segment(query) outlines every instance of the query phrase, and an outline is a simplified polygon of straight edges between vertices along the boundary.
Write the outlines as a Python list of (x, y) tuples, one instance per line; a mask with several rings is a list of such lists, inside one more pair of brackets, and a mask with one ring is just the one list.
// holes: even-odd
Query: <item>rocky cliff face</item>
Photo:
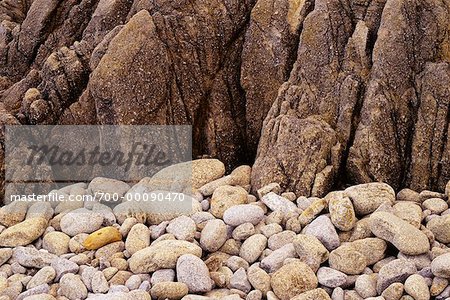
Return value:
[(450, 0), (241, 0), (174, 1), (158, 0), (24, 0), (0, 0), (0, 124), (193, 124), (194, 156), (208, 154), (224, 161), (229, 169), (239, 163), (255, 161), (251, 180), (255, 189), (275, 181), (296, 194), (321, 196), (334, 185), (350, 182), (384, 181), (396, 188), (407, 186), (417, 190), (429, 189), (442, 190), (450, 177)]

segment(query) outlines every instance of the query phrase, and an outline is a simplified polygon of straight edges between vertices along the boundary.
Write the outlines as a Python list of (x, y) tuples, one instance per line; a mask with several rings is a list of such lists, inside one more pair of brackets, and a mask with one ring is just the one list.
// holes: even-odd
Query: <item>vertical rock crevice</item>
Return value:
[[(288, 81), (280, 88), (277, 99), (273, 105), (264, 123), (256, 161), (252, 176), (253, 182), (256, 188), (274, 181), (285, 183), (284, 187), (299, 194), (321, 196), (335, 183), (342, 162), (346, 156), (347, 146), (351, 138), (356, 117), (354, 111), (358, 108), (365, 81), (370, 71), (370, 62), (368, 58), (367, 45), (369, 30), (363, 21), (349, 13), (349, 2), (333, 1), (316, 1), (314, 9), (305, 19), (300, 39), (297, 59)], [(290, 120), (297, 120), (298, 125), (285, 131), (284, 120), (288, 115)], [(301, 141), (294, 140), (296, 136), (304, 136)], [(287, 135), (282, 139), (277, 139), (276, 135)], [(278, 144), (282, 140), (285, 144)], [(286, 148), (292, 150), (287, 153)]]
[[(361, 121), (356, 132), (355, 142), (351, 150), (347, 170), (356, 182), (362, 182), (372, 180), (389, 182), (394, 188), (399, 188), (405, 184), (404, 180), (409, 177), (408, 164), (414, 169), (418, 168), (417, 162), (427, 159), (417, 152), (417, 140), (423, 134), (434, 136), (433, 130), (427, 133), (421, 133), (422, 129), (420, 123), (415, 124), (416, 115), (419, 117), (424, 94), (417, 87), (416, 78), (426, 67), (427, 63), (437, 63), (442, 62), (441, 50), (446, 39), (448, 25), (448, 9), (443, 3), (439, 4), (432, 1), (398, 1), (390, 0), (386, 5), (374, 50), (372, 71), (361, 114)], [(417, 178), (409, 180), (413, 188), (426, 187), (443, 190), (443, 186), (438, 186), (427, 180), (426, 185), (413, 183), (424, 179)], [(430, 169), (426, 170), (422, 168), (422, 172), (428, 172), (424, 176), (436, 176), (434, 171)], [(433, 154), (431, 159), (436, 163), (441, 159)], [(434, 115), (432, 111), (422, 111), (428, 116)], [(430, 142), (430, 137), (422, 137)], [(435, 72), (428, 70), (428, 74)], [(441, 84), (432, 83), (436, 86)], [(422, 175), (415, 174), (414, 177)]]

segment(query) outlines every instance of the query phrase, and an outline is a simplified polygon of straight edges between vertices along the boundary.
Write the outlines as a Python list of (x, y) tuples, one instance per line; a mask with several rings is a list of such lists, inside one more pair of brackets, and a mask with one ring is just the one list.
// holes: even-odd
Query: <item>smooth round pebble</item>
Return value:
[(409, 294), (411, 296), (416, 300), (429, 300), (430, 298), (430, 292), (427, 284), (424, 278), (421, 276), (417, 274), (413, 274), (407, 278), (404, 284), (404, 288), (405, 292)]
[(60, 224), (62, 232), (63, 232), (72, 237), (78, 234), (83, 233), (91, 233), (97, 230), (102, 226), (103, 221), (103, 217), (100, 213), (93, 212), (84, 208), (80, 208), (75, 210), (68, 213), (61, 218)]
[(264, 217), (264, 213), (263, 209), (256, 205), (250, 204), (244, 204), (242, 205), (236, 205), (229, 208), (224, 212), (223, 219), (225, 223), (231, 226), (235, 227), (245, 223), (250, 223), (254, 225), (258, 224)]
[(201, 246), (206, 250), (210, 252), (214, 252), (220, 249), (227, 239), (227, 226), (222, 220), (218, 219), (209, 220), (206, 224), (201, 233), (200, 242)]
[(327, 267), (322, 267), (318, 269), (317, 274), (318, 282), (322, 285), (332, 288), (338, 287), (342, 285), (346, 282), (347, 278), (347, 275), (337, 270)]
[(210, 291), (212, 288), (212, 282), (210, 278), (208, 268), (201, 258), (191, 254), (186, 254), (179, 257), (176, 266), (177, 281), (185, 283), (191, 293), (204, 293)]
[(426, 209), (430, 210), (433, 214), (440, 214), (449, 208), (448, 204), (443, 199), (437, 198), (432, 198), (425, 200), (422, 204), (422, 206)]

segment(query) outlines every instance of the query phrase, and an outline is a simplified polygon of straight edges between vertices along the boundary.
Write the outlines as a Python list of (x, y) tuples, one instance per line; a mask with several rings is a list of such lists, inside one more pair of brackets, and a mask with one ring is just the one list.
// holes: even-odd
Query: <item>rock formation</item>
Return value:
[[(39, 124), (189, 124), (193, 126), (193, 156), (207, 155), (220, 158), (230, 170), (239, 163), (255, 161), (251, 184), (255, 190), (271, 182), (280, 182), (282, 188), (303, 195), (324, 196), (333, 186), (382, 180), (397, 189), (407, 186), (416, 190), (432, 189), (442, 191), (450, 176), (450, 142), (449, 138), (450, 104), (450, 1), (420, 0), (245, 0), (241, 1), (75, 0), (0, 0), (0, 121), (2, 125)], [(0, 160), (3, 166), (3, 149)]]

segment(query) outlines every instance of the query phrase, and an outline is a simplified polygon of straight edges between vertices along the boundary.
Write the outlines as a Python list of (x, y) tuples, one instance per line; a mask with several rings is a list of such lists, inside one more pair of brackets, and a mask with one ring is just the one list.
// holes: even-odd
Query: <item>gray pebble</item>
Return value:
[(287, 199), (276, 194), (272, 192), (269, 193), (262, 197), (261, 201), (268, 207), (273, 211), (280, 211), (284, 214), (297, 211), (297, 205)]
[(88, 292), (86, 287), (83, 283), (78, 275), (70, 274), (66, 274), (61, 278), (58, 290), (58, 295), (63, 296), (71, 300), (86, 299)]
[(297, 257), (297, 255), (293, 244), (291, 243), (290, 243), (274, 251), (266, 257), (261, 261), (261, 268), (270, 273), (272, 273), (276, 271), (282, 266), (284, 261), (288, 258), (293, 258)]
[(176, 265), (177, 281), (185, 283), (188, 287), (190, 293), (204, 293), (210, 291), (212, 288), (212, 281), (211, 281), (208, 268), (201, 258), (191, 254), (186, 254), (179, 257)]
[(227, 224), (235, 227), (245, 223), (250, 223), (254, 225), (258, 224), (264, 217), (264, 210), (256, 205), (250, 204), (244, 204), (242, 205), (236, 205), (229, 208), (224, 212), (223, 220)]
[(58, 258), (54, 260), (53, 260), (51, 264), (52, 268), (53, 267), (56, 272), (56, 281), (59, 281), (62, 277), (62, 276), (66, 274), (72, 273), (74, 274), (78, 272), (79, 268), (79, 266), (75, 263), (66, 259)]
[(230, 280), (230, 287), (233, 288), (237, 289), (244, 292), (244, 293), (248, 293), (251, 289), (251, 285), (249, 281), (248, 280), (246, 272), (244, 268), (240, 268), (233, 274)]
[(68, 213), (62, 217), (60, 222), (61, 230), (68, 235), (72, 237), (80, 233), (91, 233), (101, 228), (103, 222), (103, 218), (102, 214), (88, 210), (84, 208), (80, 208), (75, 210)]
[(314, 235), (329, 251), (333, 250), (340, 246), (340, 242), (339, 237), (334, 226), (329, 218), (325, 215), (321, 215), (311, 222), (304, 230), (304, 234)]
[(379, 294), (388, 287), (391, 283), (399, 282), (403, 283), (410, 275), (415, 274), (417, 270), (414, 264), (405, 260), (401, 259), (397, 259), (387, 264), (381, 268), (378, 277), (377, 286), (377, 290)]
[(154, 285), (158, 283), (165, 282), (173, 282), (175, 279), (175, 271), (171, 269), (161, 269), (154, 272), (151, 277), (151, 285)]
[(319, 283), (327, 287), (333, 288), (338, 287), (342, 285), (346, 282), (347, 278), (347, 275), (341, 272), (328, 267), (320, 267), (317, 272), (317, 276)]
[(95, 293), (104, 293), (108, 292), (109, 288), (108, 282), (107, 281), (103, 273), (104, 272), (98, 271), (93, 274), (91, 283), (92, 291)]

